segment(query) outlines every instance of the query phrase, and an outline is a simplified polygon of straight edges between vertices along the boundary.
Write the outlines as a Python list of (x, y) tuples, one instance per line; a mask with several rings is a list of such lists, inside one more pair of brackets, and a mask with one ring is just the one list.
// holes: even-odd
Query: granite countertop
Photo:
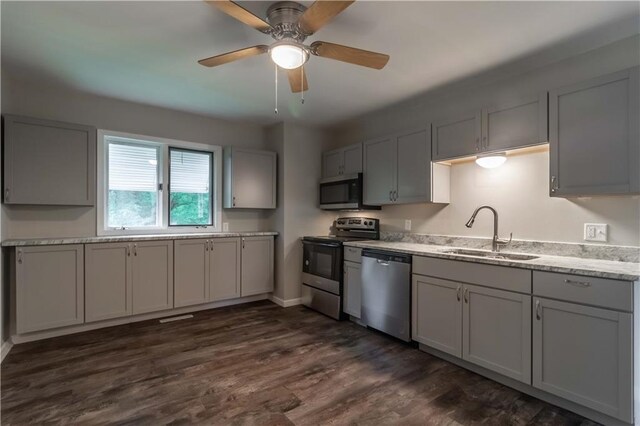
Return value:
[[(535, 254), (538, 258), (525, 261), (519, 260), (488, 258), (457, 254), (445, 253), (445, 251), (463, 248), (459, 247), (402, 242), (376, 241), (345, 242), (345, 246), (386, 250), (408, 254), (479, 263), (528, 269), (572, 274), (629, 281), (636, 281), (640, 279), (640, 263), (563, 256)], [(521, 255), (530, 253), (517, 253)], [(510, 253), (507, 249), (504, 253)]]
[(72, 244), (95, 243), (118, 242), (140, 241), (163, 240), (175, 240), (188, 239), (211, 238), (240, 237), (269, 236), (277, 236), (279, 232), (269, 231), (264, 232), (260, 231), (253, 232), (229, 232), (207, 233), (174, 233), (160, 234), (138, 235), (122, 235), (102, 236), (80, 237), (51, 238), (25, 239), (9, 239), (2, 242), (2, 247), (25, 246), (52, 245)]

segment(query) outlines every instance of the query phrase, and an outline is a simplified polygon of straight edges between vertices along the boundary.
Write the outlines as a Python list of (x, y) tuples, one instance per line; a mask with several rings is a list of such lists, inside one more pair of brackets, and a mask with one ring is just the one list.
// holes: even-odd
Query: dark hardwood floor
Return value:
[(218, 424), (222, 425), (413, 424), (446, 425), (468, 424), (513, 425), (542, 424), (546, 425), (593, 424), (584, 418), (520, 393), (387, 337), (347, 322), (337, 322), (300, 306), (284, 309), (265, 301), (197, 313), (193, 319), (164, 324), (153, 321), (115, 327), (15, 346), (2, 364), (1, 420), (3, 425), (66, 424)]

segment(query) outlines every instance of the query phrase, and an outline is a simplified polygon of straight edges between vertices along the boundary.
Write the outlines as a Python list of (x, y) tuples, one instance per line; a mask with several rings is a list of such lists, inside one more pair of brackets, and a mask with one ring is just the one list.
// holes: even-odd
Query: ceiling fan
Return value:
[(279, 1), (268, 7), (266, 21), (255, 15), (231, 0), (205, 0), (205, 1), (238, 20), (275, 39), (271, 45), (258, 45), (199, 60), (200, 65), (212, 67), (268, 52), (274, 63), (288, 72), (288, 77), (292, 92), (304, 92), (309, 88), (303, 66), (309, 59), (310, 55), (318, 56), (376, 69), (382, 69), (390, 59), (388, 55), (322, 41), (316, 41), (307, 46), (303, 44), (306, 38), (312, 35), (355, 1), (317, 0), (308, 8), (294, 1)]

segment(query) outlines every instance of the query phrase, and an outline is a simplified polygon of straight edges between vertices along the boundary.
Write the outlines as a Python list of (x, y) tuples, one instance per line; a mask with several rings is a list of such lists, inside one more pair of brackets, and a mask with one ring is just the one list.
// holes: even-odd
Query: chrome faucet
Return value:
[(471, 217), (465, 225), (467, 228), (471, 228), (479, 211), (483, 209), (488, 209), (493, 213), (494, 217), (494, 230), (492, 244), (492, 252), (499, 252), (501, 246), (505, 246), (511, 243), (513, 234), (511, 232), (509, 240), (500, 239), (498, 236), (498, 213), (495, 209), (488, 205), (484, 205), (477, 208), (473, 213)]

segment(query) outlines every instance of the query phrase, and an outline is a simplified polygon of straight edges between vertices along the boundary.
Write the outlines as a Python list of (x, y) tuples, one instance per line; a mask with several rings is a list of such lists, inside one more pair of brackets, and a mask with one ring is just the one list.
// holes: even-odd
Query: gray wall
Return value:
[[(216, 145), (234, 145), (261, 148), (265, 146), (263, 126), (228, 121), (78, 92), (57, 87), (45, 87), (10, 76), (3, 71), (1, 112), (54, 120), (93, 125), (97, 128)], [(87, 236), (96, 235), (96, 209), (92, 207), (11, 206), (2, 205), (2, 235), (3, 239), (18, 238), (76, 236)], [(269, 213), (264, 211), (223, 211), (222, 220), (228, 222), (230, 231), (257, 230), (267, 230)]]
[[(371, 213), (381, 219), (383, 230), (404, 230), (404, 220), (412, 220), (412, 232), (423, 233), (477, 236), (491, 236), (492, 220), (480, 217), (472, 229), (467, 229), (464, 225), (474, 208), (482, 204), (496, 205), (500, 214), (502, 233), (513, 232), (514, 238), (572, 242), (583, 242), (583, 226), (584, 222), (609, 223), (610, 244), (640, 246), (640, 198), (635, 196), (564, 199), (548, 197), (548, 151), (510, 157), (503, 167), (493, 170), (485, 170), (472, 163), (453, 164), (451, 175), (451, 203), (447, 206), (419, 204), (383, 207), (383, 211)], [(595, 50), (516, 76), (479, 84), (480, 80), (489, 81), (492, 73), (424, 94), (407, 101), (341, 124), (333, 129), (332, 148), (385, 135), (401, 129), (412, 128), (445, 118), (460, 111), (467, 111), (517, 98), (640, 64), (640, 36), (634, 36)]]

